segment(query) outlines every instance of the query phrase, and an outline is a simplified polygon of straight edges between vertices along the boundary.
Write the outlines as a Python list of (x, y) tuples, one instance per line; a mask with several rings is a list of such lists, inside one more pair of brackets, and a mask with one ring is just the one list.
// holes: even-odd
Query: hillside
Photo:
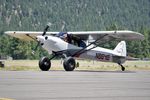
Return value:
[[(1, 35), (4, 31), (18, 30), (29, 31), (35, 31), (33, 30), (39, 31), (43, 30), (43, 29), (48, 22), (52, 23), (52, 25), (50, 29), (50, 31), (61, 31), (62, 25), (64, 23), (65, 23), (67, 32), (68, 31), (89, 31), (98, 30), (96, 31), (104, 30), (121, 29), (125, 29), (142, 32), (142, 33), (147, 35), (146, 41), (145, 47), (148, 53), (144, 54), (145, 52), (144, 50), (141, 54), (137, 54), (142, 51), (138, 48), (136, 43), (129, 43), (128, 51), (130, 51), (134, 56), (136, 55), (139, 57), (148, 57), (150, 56), (149, 51), (150, 53), (149, 47), (146, 46), (147, 45), (149, 46), (150, 40), (148, 40), (150, 36), (149, 37), (150, 17), (150, 0), (0, 0), (0, 31)], [(17, 58), (16, 55), (20, 56), (22, 55), (24, 56), (20, 58), (31, 58), (33, 57), (30, 57), (30, 52), (32, 48), (36, 44), (32, 43), (26, 44), (26, 43), (22, 42), (20, 44), (20, 41), (6, 36), (0, 36), (0, 43), (1, 49), (0, 51), (1, 55), (9, 55)], [(34, 57), (34, 58), (38, 58), (41, 54), (42, 53), (37, 53), (38, 56)], [(20, 49), (24, 48), (26, 47), (26, 50), (23, 49), (24, 52), (21, 52)], [(135, 45), (136, 51), (132, 51), (132, 49)], [(3, 49), (5, 48), (9, 48), (11, 45), (11, 49), (7, 50)], [(27, 46), (31, 46), (32, 44), (32, 47), (27, 47)], [(24, 44), (25, 44), (27, 45), (21, 46)], [(139, 47), (143, 44), (139, 43), (141, 44)], [(37, 51), (41, 52), (41, 50)], [(2, 39), (7, 38), (4, 40)], [(11, 51), (14, 50), (14, 52)], [(15, 44), (10, 44), (13, 43)]]
[(61, 29), (62, 20), (66, 23), (67, 27), (67, 29), (72, 31), (85, 30), (106, 30), (106, 27), (108, 27), (112, 24), (116, 24), (119, 28), (123, 28), (132, 30), (136, 30), (142, 26), (150, 28), (150, 0), (1, 0), (0, 3), (0, 25), (0, 29), (1, 31), (10, 30), (42, 30), (46, 23), (50, 22), (54, 25), (51, 28), (52, 31), (57, 31)]

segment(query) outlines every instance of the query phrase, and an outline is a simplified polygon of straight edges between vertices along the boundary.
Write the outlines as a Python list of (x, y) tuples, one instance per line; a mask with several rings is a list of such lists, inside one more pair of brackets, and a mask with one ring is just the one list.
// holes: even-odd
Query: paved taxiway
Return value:
[(58, 100), (90, 100), (143, 100), (150, 100), (150, 71), (127, 71), (123, 72), (119, 71), (74, 71), (74, 72), (56, 71), (42, 72), (40, 71), (0, 71), (0, 98), (9, 98), (19, 100), (51, 100), (49, 99)]

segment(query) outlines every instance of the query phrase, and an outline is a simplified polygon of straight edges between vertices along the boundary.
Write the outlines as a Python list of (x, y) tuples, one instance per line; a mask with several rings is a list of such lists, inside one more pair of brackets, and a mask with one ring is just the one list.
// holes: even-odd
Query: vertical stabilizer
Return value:
[(121, 41), (121, 43), (120, 41), (116, 47), (115, 47), (114, 51), (121, 54), (121, 56), (122, 56), (126, 57), (127, 53), (126, 48), (126, 42), (125, 41)]

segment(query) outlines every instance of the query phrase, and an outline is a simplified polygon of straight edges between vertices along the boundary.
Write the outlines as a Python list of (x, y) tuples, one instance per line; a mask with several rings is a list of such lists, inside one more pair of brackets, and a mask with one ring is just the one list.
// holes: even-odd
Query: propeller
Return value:
[(48, 23), (46, 27), (43, 32), (42, 36), (46, 35), (46, 33), (48, 30), (48, 29), (52, 24), (53, 23)]
[[(41, 41), (39, 40), (36, 41), (38, 42), (36, 46), (32, 51), (33, 56), (34, 55), (36, 50), (37, 50), (37, 48), (41, 45)], [(48, 30), (48, 28), (53, 24), (49, 23), (46, 25), (46, 27), (43, 32), (42, 36), (46, 35), (46, 33)]]

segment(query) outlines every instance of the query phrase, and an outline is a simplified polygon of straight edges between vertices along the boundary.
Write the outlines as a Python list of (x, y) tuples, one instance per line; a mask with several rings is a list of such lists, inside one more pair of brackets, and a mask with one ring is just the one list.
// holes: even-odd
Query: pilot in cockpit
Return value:
[(71, 39), (70, 35), (65, 32), (60, 32), (57, 36), (61, 38), (63, 40), (68, 43), (71, 43)]
[[(85, 41), (83, 41), (78, 37), (76, 37), (70, 34), (68, 34), (65, 32), (59, 32), (61, 33), (57, 34), (57, 37), (61, 38), (63, 40), (68, 43), (73, 44), (77, 43), (78, 47), (84, 47), (82, 48), (86, 47), (86, 44), (83, 42)], [(74, 42), (73, 43), (73, 41), (74, 41)]]

